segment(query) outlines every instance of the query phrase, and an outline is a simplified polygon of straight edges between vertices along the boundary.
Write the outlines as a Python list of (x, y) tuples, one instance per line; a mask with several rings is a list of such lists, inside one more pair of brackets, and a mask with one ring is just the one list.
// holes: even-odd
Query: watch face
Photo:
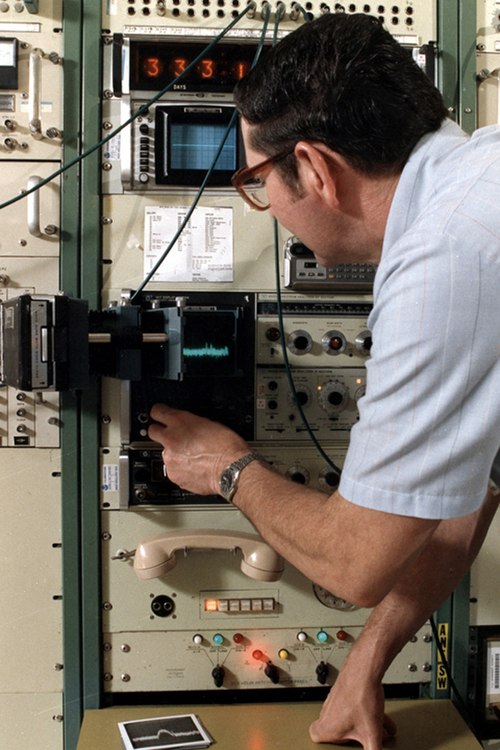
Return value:
[(229, 501), (234, 488), (235, 481), (234, 472), (231, 468), (227, 468), (222, 474), (220, 480), (220, 487), (221, 495)]

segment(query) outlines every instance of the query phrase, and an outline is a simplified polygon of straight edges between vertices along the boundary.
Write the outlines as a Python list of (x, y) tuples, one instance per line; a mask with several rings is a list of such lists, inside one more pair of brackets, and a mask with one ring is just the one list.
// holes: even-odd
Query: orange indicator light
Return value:
[(204, 605), (205, 611), (210, 612), (216, 612), (218, 609), (218, 600), (216, 599), (206, 599)]

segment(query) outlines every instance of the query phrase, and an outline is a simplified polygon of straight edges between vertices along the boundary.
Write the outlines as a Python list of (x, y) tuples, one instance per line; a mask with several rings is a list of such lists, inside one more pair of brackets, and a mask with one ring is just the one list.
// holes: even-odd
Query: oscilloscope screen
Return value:
[(186, 313), (186, 322), (184, 330), (183, 358), (185, 377), (191, 377), (207, 376), (214, 377), (234, 377), (241, 373), (238, 366), (236, 346), (238, 310), (216, 310), (209, 313), (200, 311), (190, 311)]

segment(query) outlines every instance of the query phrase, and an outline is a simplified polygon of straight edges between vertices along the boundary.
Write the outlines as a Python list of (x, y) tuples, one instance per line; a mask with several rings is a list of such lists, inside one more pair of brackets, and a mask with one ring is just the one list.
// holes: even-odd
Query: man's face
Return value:
[[(294, 235), (298, 237), (314, 254), (318, 262), (324, 266), (331, 266), (343, 262), (358, 262), (370, 260), (366, 250), (366, 238), (363, 239), (360, 224), (355, 218), (322, 200), (315, 190), (308, 189), (307, 180), (301, 179), (301, 167), (299, 163), (299, 183), (296, 189), (283, 180), (278, 169), (274, 165), (267, 175), (265, 181), (267, 194), (270, 204), (269, 211), (274, 218)], [(267, 155), (252, 148), (249, 142), (250, 125), (242, 119), (242, 130), (247, 164), (250, 168), (266, 159)]]

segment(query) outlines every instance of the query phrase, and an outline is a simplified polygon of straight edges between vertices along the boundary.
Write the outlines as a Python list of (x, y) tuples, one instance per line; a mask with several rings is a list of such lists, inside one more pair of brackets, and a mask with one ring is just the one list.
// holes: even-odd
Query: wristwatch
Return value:
[(229, 502), (231, 502), (236, 492), (241, 471), (250, 463), (255, 460), (262, 460), (262, 457), (255, 453), (249, 453), (231, 463), (222, 473), (219, 482), (219, 488), (221, 496)]

